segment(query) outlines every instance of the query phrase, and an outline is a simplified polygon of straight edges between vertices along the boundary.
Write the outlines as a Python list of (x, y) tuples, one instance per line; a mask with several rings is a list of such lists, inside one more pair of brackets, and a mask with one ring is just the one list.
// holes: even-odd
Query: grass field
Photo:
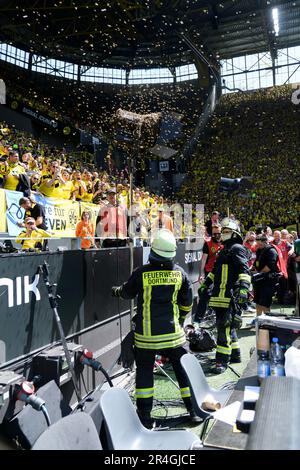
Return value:
[[(188, 420), (188, 415), (180, 399), (180, 394), (178, 389), (171, 380), (162, 373), (158, 368), (155, 374), (155, 405), (153, 409), (152, 415), (156, 420), (158, 425), (162, 426), (189, 427), (193, 432), (199, 436), (201, 432), (202, 424), (196, 425), (192, 425)], [(214, 388), (219, 389), (224, 387), (233, 389), (239, 378), (242, 374), (250, 359), (250, 350), (256, 346), (256, 338), (255, 329), (250, 329), (247, 325), (255, 316), (254, 312), (253, 314), (248, 314), (243, 317), (243, 323), (242, 327), (239, 331), (240, 344), (242, 359), (242, 363), (238, 364), (234, 364), (227, 369), (226, 372), (220, 375), (215, 375), (212, 371), (214, 363), (215, 352), (199, 353), (195, 353), (198, 358), (206, 376), (209, 384)], [(275, 304), (272, 307), (272, 311), (278, 315), (279, 313), (292, 314), (294, 307), (285, 307)], [(173, 371), (171, 366), (167, 365), (163, 368), (172, 380), (176, 381)]]

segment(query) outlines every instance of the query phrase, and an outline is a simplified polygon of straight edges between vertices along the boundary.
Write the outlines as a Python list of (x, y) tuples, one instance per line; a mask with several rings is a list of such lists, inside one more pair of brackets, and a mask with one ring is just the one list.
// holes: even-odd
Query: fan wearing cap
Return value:
[(193, 410), (187, 379), (180, 364), (180, 357), (188, 352), (184, 349), (185, 335), (182, 326), (185, 316), (190, 312), (193, 302), (193, 295), (191, 282), (183, 269), (174, 263), (176, 252), (176, 241), (174, 235), (167, 228), (157, 231), (152, 242), (149, 258), (149, 263), (136, 269), (127, 281), (121, 287), (112, 287), (112, 295), (130, 300), (137, 296), (137, 309), (134, 336), (136, 367), (136, 401), (138, 414), (143, 424), (147, 427), (151, 426), (151, 412), (153, 403), (154, 389), (153, 369), (157, 353), (169, 358), (177, 378), (183, 400), (187, 409), (190, 413), (192, 422), (200, 422)]
[(236, 330), (232, 321), (233, 315), (231, 292), (233, 289), (238, 288), (238, 302), (241, 306), (246, 303), (248, 299), (248, 293), (251, 281), (248, 261), (247, 250), (243, 245), (243, 241), (239, 227), (236, 221), (228, 218), (224, 218), (221, 224), (221, 239), (224, 247), (217, 257), (213, 270), (208, 275), (204, 283), (200, 286), (199, 290), (204, 291), (213, 283), (212, 295), (208, 304), (216, 311), (217, 334), (216, 365), (214, 372), (221, 373), (225, 371), (229, 363), (234, 363), (241, 362), (240, 351), (237, 334)]
[(25, 220), (25, 230), (20, 233), (17, 238), (15, 242), (22, 245), (22, 250), (37, 249), (42, 249), (42, 245), (45, 238), (49, 238), (52, 236), (44, 230), (36, 228), (36, 220), (32, 217), (27, 217)]
[(115, 188), (107, 189), (107, 197), (108, 201), (107, 204), (101, 206), (96, 221), (96, 235), (101, 240), (103, 248), (118, 247), (126, 246), (127, 232), (127, 219), (128, 213), (126, 208), (120, 206), (118, 203)]

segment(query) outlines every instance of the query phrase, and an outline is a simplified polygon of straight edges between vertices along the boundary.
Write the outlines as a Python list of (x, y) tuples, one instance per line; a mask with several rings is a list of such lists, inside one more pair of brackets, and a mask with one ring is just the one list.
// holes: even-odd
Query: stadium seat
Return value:
[(83, 412), (81, 413), (71, 414), (61, 419), (49, 427), (36, 441), (31, 450), (102, 450), (102, 445), (92, 418), (87, 414)]
[(181, 430), (150, 430), (145, 428), (141, 423), (134, 407), (126, 390), (114, 387), (109, 389), (101, 396), (100, 401), (110, 450), (182, 450), (197, 449), (201, 448), (201, 442), (197, 436), (189, 431)]
[(199, 417), (203, 418), (204, 424), (200, 437), (203, 439), (207, 429), (209, 419), (213, 418), (212, 412), (204, 409), (202, 405), (205, 399), (208, 395), (212, 396), (215, 401), (220, 402), (222, 406), (228, 398), (231, 392), (230, 390), (216, 390), (210, 387), (204, 374), (202, 367), (196, 357), (192, 354), (186, 354), (181, 357), (181, 364), (184, 370), (188, 380), (191, 393), (191, 397), (194, 409), (194, 410)]

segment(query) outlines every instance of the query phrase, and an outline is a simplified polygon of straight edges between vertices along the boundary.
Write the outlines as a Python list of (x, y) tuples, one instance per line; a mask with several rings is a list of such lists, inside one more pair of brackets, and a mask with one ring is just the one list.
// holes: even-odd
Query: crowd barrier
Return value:
[[(1, 254), (0, 287), (0, 369), (23, 359), (59, 340), (56, 326), (43, 279), (39, 272), (39, 266), (46, 260), (49, 265), (50, 281), (57, 283), (57, 292), (61, 297), (58, 307), (64, 331), (67, 337), (97, 352), (97, 356), (109, 366), (119, 356), (121, 339), (129, 331), (130, 302), (113, 298), (111, 294), (111, 287), (122, 283), (130, 276), (130, 247), (96, 250), (72, 250), (60, 252)], [(196, 291), (201, 255), (201, 244), (196, 250), (195, 245), (180, 244), (178, 246), (176, 261), (185, 269), (194, 285)], [(148, 258), (150, 248), (134, 247), (133, 252), (133, 267), (141, 266)]]

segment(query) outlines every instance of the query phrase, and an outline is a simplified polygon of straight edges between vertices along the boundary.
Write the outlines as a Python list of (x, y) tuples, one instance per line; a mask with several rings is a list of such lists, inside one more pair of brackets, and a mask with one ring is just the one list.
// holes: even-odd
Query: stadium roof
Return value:
[[(181, 34), (187, 36), (205, 55), (219, 59), (223, 59), (256, 52), (269, 51), (274, 58), (277, 49), (300, 44), (300, 0), (148, 0), (72, 1), (24, 0), (20, 2), (0, 0), (0, 41), (8, 42), (20, 48), (44, 56), (86, 65), (127, 67), (164, 66), (172, 66), (190, 62), (193, 55)], [(278, 9), (279, 33), (275, 33), (272, 12), (273, 7)]]

